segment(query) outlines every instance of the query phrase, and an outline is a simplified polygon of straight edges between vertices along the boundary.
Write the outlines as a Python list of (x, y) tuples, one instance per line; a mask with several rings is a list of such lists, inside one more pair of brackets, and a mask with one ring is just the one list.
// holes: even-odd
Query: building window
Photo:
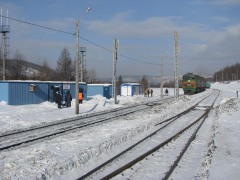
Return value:
[(37, 89), (37, 85), (33, 84), (30, 84), (29, 87), (29, 91), (32, 92), (36, 91)]

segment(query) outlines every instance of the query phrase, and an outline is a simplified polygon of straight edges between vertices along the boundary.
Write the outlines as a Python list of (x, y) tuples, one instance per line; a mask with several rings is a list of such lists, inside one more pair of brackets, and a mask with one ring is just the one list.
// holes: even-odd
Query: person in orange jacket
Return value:
[(79, 99), (79, 104), (83, 104), (82, 103), (84, 96), (81, 88), (79, 91), (78, 97)]

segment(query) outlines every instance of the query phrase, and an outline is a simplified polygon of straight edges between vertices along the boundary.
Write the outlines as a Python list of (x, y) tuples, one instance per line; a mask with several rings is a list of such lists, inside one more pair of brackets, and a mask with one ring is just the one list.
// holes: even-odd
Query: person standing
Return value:
[(147, 94), (149, 98), (150, 91), (148, 88), (147, 93)]
[(66, 107), (71, 107), (72, 96), (70, 92), (71, 91), (67, 91), (66, 95), (65, 96)]
[(153, 94), (153, 92), (152, 88), (150, 92), (151, 94), (151, 98)]
[(84, 96), (81, 88), (79, 91), (78, 97), (79, 99), (79, 104), (83, 104), (82, 103)]
[(167, 90), (166, 88), (165, 93), (168, 97), (168, 89)]
[(61, 96), (60, 91), (57, 91), (56, 94), (56, 98), (55, 96), (56, 100), (57, 105), (58, 103), (58, 108), (61, 108)]

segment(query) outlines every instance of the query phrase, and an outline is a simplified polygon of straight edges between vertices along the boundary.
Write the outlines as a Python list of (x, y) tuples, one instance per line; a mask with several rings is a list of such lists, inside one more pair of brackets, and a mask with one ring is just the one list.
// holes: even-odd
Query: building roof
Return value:
[(120, 84), (123, 85), (141, 85), (138, 83), (122, 83), (124, 84)]
[(86, 84), (89, 86), (112, 86), (112, 84)]
[[(0, 83), (67, 83), (65, 84), (69, 83), (72, 84), (76, 82), (74, 81), (46, 81), (32, 80), (7, 80), (5, 81), (0, 81)], [(79, 82), (79, 84), (86, 84), (86, 82)]]

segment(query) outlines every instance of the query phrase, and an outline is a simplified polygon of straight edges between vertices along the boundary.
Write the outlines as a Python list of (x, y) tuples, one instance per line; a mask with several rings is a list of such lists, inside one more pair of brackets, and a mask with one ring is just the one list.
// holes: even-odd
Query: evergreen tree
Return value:
[(74, 77), (72, 65), (72, 61), (70, 55), (70, 54), (67, 48), (64, 48), (61, 53), (59, 58), (57, 62), (57, 66), (56, 70), (58, 74), (58, 80), (65, 81), (69, 81), (75, 79), (72, 77)]

